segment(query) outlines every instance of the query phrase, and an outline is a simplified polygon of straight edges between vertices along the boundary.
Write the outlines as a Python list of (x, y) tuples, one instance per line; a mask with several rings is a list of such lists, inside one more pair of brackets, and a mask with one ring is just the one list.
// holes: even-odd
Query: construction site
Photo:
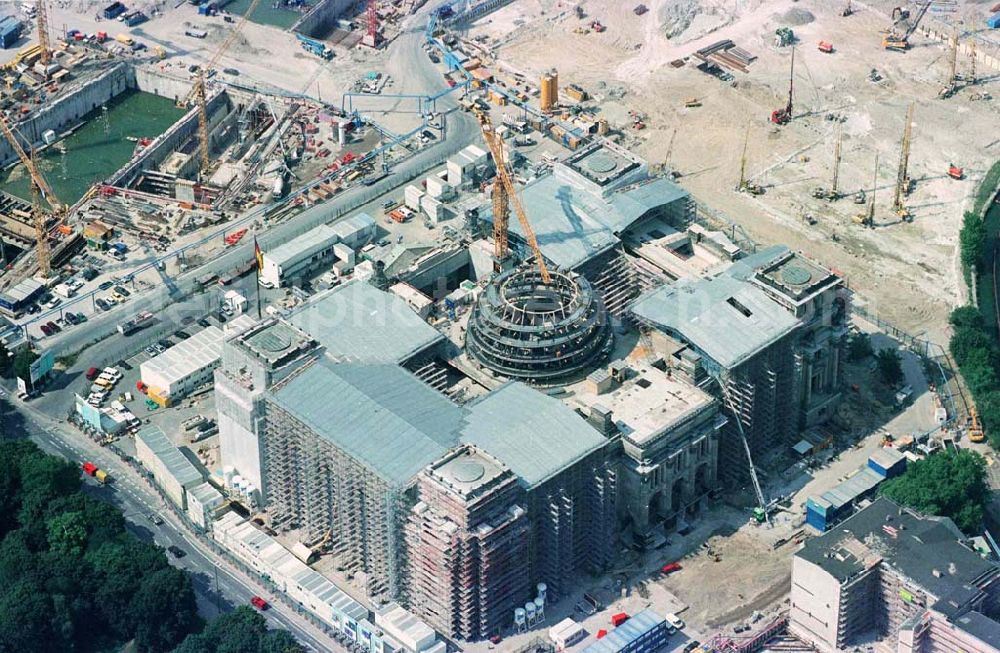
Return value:
[[(574, 650), (601, 651), (599, 640), (647, 608), (682, 617), (683, 642), (725, 653), (752, 652), (784, 630), (791, 558), (807, 538), (807, 502), (832, 521), (871, 497), (889, 428), (909, 435), (912, 458), (931, 454), (964, 415), (927, 360), (911, 352), (903, 362), (907, 392), (873, 382), (869, 362), (848, 359), (849, 338), (878, 326), (861, 318), (874, 313), (909, 332), (937, 336), (963, 293), (956, 248), (962, 212), (997, 148), (990, 84), (1000, 71), (982, 9), (936, 0), (913, 7), (756, 0), (733, 9), (716, 0), (632, 3), (486, 0), (427, 8), (418, 2), (321, 2), (294, 8), (252, 0), (214, 7), (178, 3), (105, 48), (98, 4), (76, 12), (86, 33), (22, 49), (12, 69), (31, 78), (42, 59), (96, 62), (79, 90), (58, 97), (84, 110), (58, 124), (27, 96), (0, 120), (12, 182), (31, 180), (25, 197), (3, 196), (4, 236), (20, 253), (1, 278), (0, 309), (34, 343), (71, 354), (66, 374), (127, 360), (130, 410), (192, 456), (227, 504), (356, 600), (374, 607), (397, 602), (466, 650), (530, 650), (543, 628), (571, 618), (587, 631)], [(129, 151), (73, 193), (64, 177), (89, 129)], [(102, 127), (130, 96), (163, 104), (164, 122)], [(73, 404), (80, 415), (103, 411), (108, 393), (92, 387)], [(196, 440), (185, 425), (209, 412), (218, 428)], [(129, 452), (134, 435), (121, 429), (99, 436)], [(39, 0), (33, 18), (45, 34), (48, 8)]]
[[(502, 8), (471, 27), (468, 37), (491, 58), (499, 79), (514, 87), (534, 86), (544, 73), (556, 68), (566, 112), (608, 121), (620, 142), (673, 172), (707, 212), (720, 211), (760, 242), (782, 242), (797, 250), (818, 255), (847, 278), (874, 310), (908, 329), (936, 334), (963, 291), (954, 249), (962, 213), (977, 181), (996, 158), (998, 145), (989, 126), (997, 119), (991, 85), (1000, 71), (1000, 36), (987, 28), (988, 6), (965, 2), (875, 3), (749, 2), (734, 12), (731, 5), (710, 0), (647, 3), (641, 13), (635, 3), (592, 2), (562, 3), (528, 0)], [(963, 129), (952, 129), (958, 115)]]

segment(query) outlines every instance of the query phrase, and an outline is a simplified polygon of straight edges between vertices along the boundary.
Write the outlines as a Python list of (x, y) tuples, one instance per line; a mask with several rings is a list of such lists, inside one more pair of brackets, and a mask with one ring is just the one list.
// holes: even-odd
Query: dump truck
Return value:
[(104, 471), (97, 467), (94, 463), (87, 461), (82, 464), (82, 469), (85, 474), (94, 478), (102, 484), (106, 484), (108, 482), (109, 478), (108, 474)]
[(116, 37), (117, 41), (127, 46), (132, 47), (135, 43), (134, 39), (129, 35), (125, 33), (119, 33)]

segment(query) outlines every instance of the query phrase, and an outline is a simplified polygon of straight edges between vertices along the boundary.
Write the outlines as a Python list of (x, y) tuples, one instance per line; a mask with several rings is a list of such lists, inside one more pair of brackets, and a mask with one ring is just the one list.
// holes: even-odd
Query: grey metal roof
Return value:
[(509, 382), (469, 406), (468, 424), (462, 433), (462, 442), (474, 444), (502, 461), (530, 488), (538, 485), (576, 461), (607, 444), (607, 439), (570, 408), (561, 402), (521, 383)]
[(355, 234), (374, 227), (376, 223), (375, 219), (367, 213), (362, 212), (337, 222), (332, 226), (332, 230), (339, 236), (341, 240), (352, 238)]
[(666, 622), (665, 618), (648, 609), (633, 615), (624, 623), (610, 631), (601, 639), (584, 649), (583, 653), (616, 653), (626, 650), (627, 646)]
[(977, 611), (970, 611), (954, 621), (955, 625), (990, 647), (994, 650), (1000, 648), (1000, 623), (992, 619)]
[(205, 482), (188, 490), (188, 494), (201, 504), (204, 505), (215, 501), (219, 501), (223, 500), (223, 496), (217, 489), (207, 482)]
[(175, 446), (158, 426), (151, 425), (144, 428), (137, 433), (136, 438), (140, 440), (153, 452), (168, 473), (182, 486), (204, 478), (200, 470)]
[(711, 279), (683, 279), (651, 290), (636, 300), (631, 309), (633, 313), (659, 327), (679, 335), (722, 367), (732, 368), (792, 331), (799, 325), (799, 320), (760, 289), (748, 282), (723, 274)]
[(337, 364), (324, 357), (272, 393), (272, 400), (315, 431), (390, 483), (403, 484), (409, 481), (420, 469), (434, 461), (458, 442), (458, 434), (463, 424), (464, 410), (402, 368), (391, 364), (371, 365)]
[[(613, 192), (603, 197), (568, 183), (555, 175), (547, 175), (526, 185), (521, 194), (521, 200), (544, 256), (556, 266), (562, 269), (576, 268), (595, 256), (616, 246), (620, 241), (618, 235), (652, 209), (687, 198), (687, 192), (669, 180), (656, 178), (648, 183)], [(518, 220), (512, 218), (509, 229), (524, 240), (523, 230)], [(492, 221), (492, 211), (485, 206), (481, 213), (484, 219)]]
[(2, 294), (2, 295), (12, 303), (20, 302), (30, 297), (43, 288), (45, 285), (34, 279), (29, 277), (24, 279)]
[(322, 224), (283, 244), (264, 252), (264, 256), (275, 263), (280, 267), (285, 267), (332, 245), (340, 240), (340, 234), (335, 228), (325, 224)]
[(879, 497), (870, 505), (819, 537), (808, 539), (796, 555), (820, 567), (843, 583), (868, 567), (869, 561), (859, 558), (844, 546), (845, 540), (853, 542), (851, 549), (856, 550), (860, 544), (870, 551), (870, 556), (878, 558), (936, 598), (944, 596), (964, 584), (973, 584), (976, 579), (989, 572), (996, 573), (996, 566), (959, 542), (964, 537), (950, 519), (938, 517), (923, 517), (904, 509), (885, 497)]
[(221, 357), (225, 333), (218, 327), (210, 325), (169, 348), (160, 355), (141, 363), (140, 369), (143, 374), (158, 374), (173, 384), (202, 369), (218, 362)]
[(443, 339), (443, 335), (425, 322), (400, 298), (393, 294), (380, 291), (364, 281), (354, 281), (318, 295), (290, 315), (288, 321), (312, 336), (325, 347), (330, 354), (338, 360), (374, 363), (399, 363)]

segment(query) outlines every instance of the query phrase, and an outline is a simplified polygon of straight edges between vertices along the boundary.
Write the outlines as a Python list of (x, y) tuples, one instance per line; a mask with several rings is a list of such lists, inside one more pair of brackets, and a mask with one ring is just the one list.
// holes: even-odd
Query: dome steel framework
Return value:
[(540, 272), (535, 267), (507, 270), (492, 279), (473, 307), (466, 334), (466, 350), (475, 361), (500, 375), (532, 383), (554, 382), (580, 373), (596, 365), (609, 354), (612, 346), (612, 332), (602, 300), (584, 277), (549, 271), (550, 283), (543, 282)]

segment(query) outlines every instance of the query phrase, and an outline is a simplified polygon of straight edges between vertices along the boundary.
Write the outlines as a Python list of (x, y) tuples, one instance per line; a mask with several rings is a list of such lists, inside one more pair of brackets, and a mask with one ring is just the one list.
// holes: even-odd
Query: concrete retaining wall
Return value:
[[(135, 80), (132, 66), (125, 63), (120, 63), (103, 72), (95, 78), (82, 82), (75, 88), (71, 87), (60, 97), (47, 107), (43, 107), (31, 118), (15, 125), (17, 131), (23, 138), (25, 150), (29, 149), (31, 144), (40, 145), (42, 141), (42, 133), (50, 129), (61, 132), (75, 125), (87, 114), (108, 102), (121, 93), (135, 86)], [(7, 139), (0, 139), (0, 165), (5, 166), (16, 161), (16, 154)]]
[(293, 25), (290, 31), (297, 32), (309, 37), (321, 39), (326, 37), (333, 29), (337, 20), (341, 15), (355, 4), (355, 0), (323, 0), (308, 12)]
[[(198, 131), (198, 114), (197, 107), (192, 107), (185, 116), (174, 124), (138, 155), (133, 158), (109, 178), (107, 184), (119, 187), (125, 187), (133, 183), (143, 171), (156, 169), (171, 153), (178, 149)], [(228, 109), (229, 100), (225, 93), (218, 93), (207, 102), (210, 124), (214, 128), (223, 117), (219, 110)]]
[(176, 102), (187, 97), (191, 90), (193, 79), (178, 77), (161, 73), (154, 68), (146, 67), (137, 67), (134, 72), (135, 83), (138, 90), (160, 96), (171, 98)]

